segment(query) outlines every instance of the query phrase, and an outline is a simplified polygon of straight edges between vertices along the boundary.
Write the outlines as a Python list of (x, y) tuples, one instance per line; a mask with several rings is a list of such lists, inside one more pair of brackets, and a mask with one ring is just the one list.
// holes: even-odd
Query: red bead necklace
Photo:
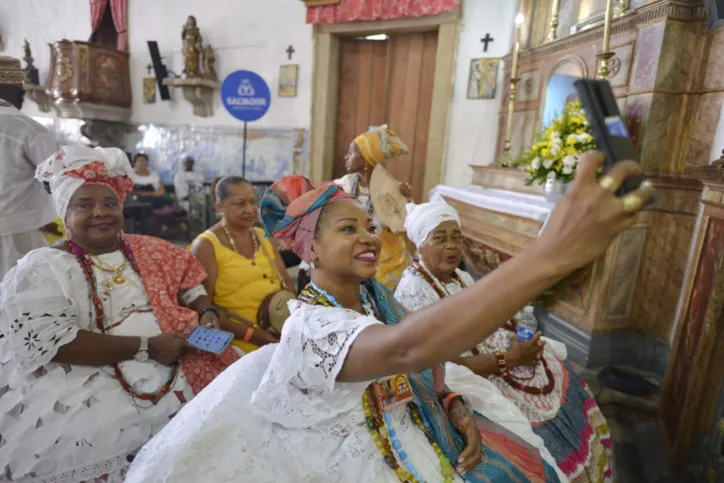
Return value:
[[(68, 240), (68, 245), (83, 270), (89, 289), (88, 299), (95, 310), (95, 324), (101, 333), (106, 334), (105, 317), (103, 305), (97, 291), (96, 282), (91, 261), (87, 257), (85, 251), (73, 241)], [(168, 379), (158, 391), (151, 393), (143, 393), (135, 390), (125, 378), (118, 363), (114, 362), (110, 364), (114, 371), (115, 376), (125, 391), (134, 398), (152, 402), (154, 405), (170, 391), (179, 371), (179, 364), (175, 363)], [(134, 256), (126, 240), (119, 237), (119, 249), (128, 261), (135, 272), (140, 275), (140, 271)], [(93, 310), (89, 309), (89, 318), (93, 321)]]
[[(555, 385), (555, 381), (552, 373), (545, 359), (540, 359), (547, 378), (547, 382), (545, 386), (539, 387), (525, 385), (517, 380), (507, 372), (499, 375), (514, 388), (520, 391), (535, 395), (546, 395), (553, 391)], [(428, 271), (418, 262), (414, 260), (413, 266), (425, 280), (436, 292), (441, 299), (449, 295), (448, 290), (443, 290)], [(465, 284), (455, 271), (450, 277), (464, 289), (466, 288)], [(476, 346), (471, 351), (476, 355), (480, 354)], [(532, 378), (535, 377), (535, 372)]]

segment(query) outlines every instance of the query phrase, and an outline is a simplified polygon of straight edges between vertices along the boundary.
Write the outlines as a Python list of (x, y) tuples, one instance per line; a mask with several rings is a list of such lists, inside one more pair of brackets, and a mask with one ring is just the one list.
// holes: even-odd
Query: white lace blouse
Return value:
[[(73, 341), (80, 329), (99, 332), (90, 315), (89, 291), (82, 270), (73, 255), (49, 247), (30, 252), (6, 277), (0, 286), (0, 471), (12, 481), (53, 483), (96, 482), (101, 475), (110, 475), (103, 483), (122, 483), (131, 456), (162, 427), (194, 395), (181, 371), (175, 380), (171, 391), (155, 405), (148, 401), (134, 400), (114, 377), (112, 368), (52, 363), (59, 348)], [(106, 293), (100, 284), (116, 275), (93, 268), (106, 316), (106, 327), (114, 326), (108, 332), (114, 335), (152, 336), (161, 334), (140, 277), (128, 265), (123, 273), (127, 282)], [(130, 360), (120, 364), (126, 380), (141, 392), (155, 392), (168, 380), (171, 369), (152, 360), (141, 362)], [(118, 267), (125, 258), (119, 251), (99, 257), (103, 264)]]
[[(398, 482), (396, 475), (386, 464), (367, 428), (362, 405), (362, 396), (369, 382), (343, 383), (336, 381), (352, 343), (365, 328), (380, 322), (374, 318), (345, 309), (311, 305), (293, 300), (290, 305), (292, 314), (285, 324), (281, 344), (266, 346), (244, 357), (229, 368), (196, 397), (168, 426), (140, 451), (127, 477), (127, 483), (150, 482), (196, 483), (202, 481), (347, 482)], [(432, 448), (403, 405), (390, 409), (394, 428), (405, 452), (426, 482), (441, 482), (440, 463)]]

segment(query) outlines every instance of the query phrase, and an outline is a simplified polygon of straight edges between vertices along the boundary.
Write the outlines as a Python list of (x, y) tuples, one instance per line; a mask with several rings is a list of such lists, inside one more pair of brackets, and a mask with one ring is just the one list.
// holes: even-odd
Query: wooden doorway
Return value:
[(394, 160), (387, 168), (400, 181), (410, 183), (413, 189), (413, 198), (418, 202), (425, 198), (424, 187), (424, 172), (427, 161), (428, 143), (438, 38), (437, 30), (419, 33), (393, 34), (386, 40), (371, 40), (347, 37), (340, 39), (340, 65), (333, 173), (335, 179), (345, 174), (344, 158), (354, 137), (368, 129), (372, 125), (388, 124), (406, 142), (409, 153)]

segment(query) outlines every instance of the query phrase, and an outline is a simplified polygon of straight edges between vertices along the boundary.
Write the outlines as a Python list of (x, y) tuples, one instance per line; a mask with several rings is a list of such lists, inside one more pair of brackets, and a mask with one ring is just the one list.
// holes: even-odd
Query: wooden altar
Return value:
[[(660, 410), (660, 428), (673, 462), (681, 468), (694, 460), (714, 459), (724, 428), (714, 425), (724, 412), (722, 407), (724, 354), (722, 347), (724, 284), (724, 168), (709, 168), (712, 144), (724, 100), (724, 29), (708, 30), (703, 1), (637, 0), (621, 3), (627, 10), (613, 21), (611, 47), (616, 56), (610, 80), (647, 175), (659, 191), (657, 202), (639, 215), (637, 225), (620, 236), (602, 258), (567, 279), (539, 315), (547, 334), (566, 343), (571, 358), (585, 366), (630, 365), (666, 378)], [(543, 222), (530, 207), (544, 208), (541, 188), (524, 184), (526, 173), (492, 163), (488, 166), (473, 166), (472, 188), (442, 193), (462, 214), (468, 266), (482, 276), (536, 238)], [(559, 39), (547, 42), (545, 33), (549, 28), (551, 0), (521, 0), (521, 8), (528, 22), (524, 27), (520, 65), (519, 95), (515, 102), (511, 143), (513, 156), (530, 145), (534, 134), (541, 129), (548, 81), (555, 73), (576, 71), (578, 77), (591, 77), (596, 70), (596, 56), (600, 51), (604, 27), (593, 23), (568, 36), (565, 30), (571, 25), (569, 8), (575, 1), (561, 0), (561, 18), (568, 16), (566, 27), (558, 29)], [(508, 107), (506, 89), (500, 111), (496, 158), (501, 160)], [(505, 192), (523, 195), (519, 207), (512, 209), (489, 199)], [(511, 62), (510, 54), (505, 59), (507, 87)], [(710, 448), (710, 456), (703, 456), (702, 448)]]

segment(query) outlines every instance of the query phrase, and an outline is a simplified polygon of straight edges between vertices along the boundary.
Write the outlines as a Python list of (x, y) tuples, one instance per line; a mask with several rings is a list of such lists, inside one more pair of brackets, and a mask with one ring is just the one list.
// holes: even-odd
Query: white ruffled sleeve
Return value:
[(0, 364), (4, 365), (13, 359), (21, 375), (27, 375), (51, 361), (60, 347), (73, 341), (80, 328), (77, 324), (78, 309), (70, 298), (70, 287), (66, 276), (63, 280), (63, 272), (67, 272), (69, 268), (66, 261), (52, 253), (61, 251), (45, 248), (32, 252), (7, 274), (0, 285)]
[(289, 306), (293, 308), (291, 317), (286, 321), (280, 342), (258, 388), (252, 396), (252, 406), (270, 420), (289, 427), (307, 427), (358, 406), (363, 392), (371, 381), (355, 383), (343, 383), (335, 381), (343, 366), (349, 350), (357, 336), (369, 326), (381, 323), (373, 317), (363, 315), (344, 309), (308, 305), (294, 300)]

